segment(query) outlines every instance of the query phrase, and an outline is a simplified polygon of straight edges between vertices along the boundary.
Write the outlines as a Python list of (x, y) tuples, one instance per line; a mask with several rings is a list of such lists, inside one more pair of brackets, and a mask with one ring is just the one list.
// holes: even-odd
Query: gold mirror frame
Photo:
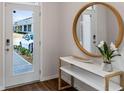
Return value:
[(83, 11), (85, 11), (85, 9), (86, 9), (90, 6), (94, 5), (99, 4), (103, 5), (109, 8), (113, 13), (117, 19), (119, 30), (119, 32), (117, 38), (115, 42), (115, 46), (118, 48), (121, 43), (123, 39), (123, 35), (124, 31), (123, 33), (124, 30), (123, 21), (118, 11), (112, 6), (108, 4), (100, 2), (92, 2), (94, 3), (90, 3), (82, 7), (77, 13), (74, 19), (73, 24), (73, 37), (76, 44), (79, 49), (87, 55), (93, 57), (100, 57), (100, 55), (96, 54), (94, 54), (88, 51), (83, 47), (82, 47), (80, 43), (76, 32), (78, 32), (76, 30), (78, 19)]

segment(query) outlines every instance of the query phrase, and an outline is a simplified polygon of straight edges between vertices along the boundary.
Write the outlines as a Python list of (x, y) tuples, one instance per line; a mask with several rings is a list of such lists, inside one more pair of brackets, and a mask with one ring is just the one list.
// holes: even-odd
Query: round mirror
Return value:
[(79, 49), (89, 56), (96, 57), (100, 56), (98, 49), (96, 47), (100, 42), (101, 41), (105, 41), (109, 46), (111, 42), (115, 43), (116, 48), (117, 46), (118, 48), (121, 43), (123, 38), (123, 29), (124, 31), (122, 19), (120, 15), (117, 10), (113, 7), (105, 3), (90, 3), (79, 10), (79, 11), (75, 17), (73, 25), (73, 34), (75, 42)]

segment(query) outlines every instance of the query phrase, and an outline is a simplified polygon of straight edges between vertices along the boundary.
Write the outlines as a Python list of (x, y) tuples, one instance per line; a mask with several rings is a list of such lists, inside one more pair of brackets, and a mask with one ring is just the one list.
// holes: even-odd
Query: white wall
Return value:
[[(108, 33), (108, 39), (109, 43), (112, 42), (114, 42), (114, 44), (118, 34), (118, 29), (119, 29), (117, 20), (115, 15), (113, 15), (113, 12), (107, 11), (107, 20), (110, 20), (108, 21), (107, 22), (107, 32), (110, 31), (112, 33)], [(114, 38), (114, 36), (115, 36), (115, 37)]]
[(83, 54), (77, 47), (75, 44), (75, 43), (73, 39), (72, 30), (72, 26), (74, 18), (77, 12), (80, 8), (81, 6), (85, 4), (86, 3), (61, 3), (61, 22), (60, 31), (61, 29), (60, 36), (61, 34), (60, 38), (61, 42), (60, 40), (61, 43), (60, 44), (61, 48), (60, 46), (61, 51), (60, 49), (61, 53), (60, 51), (61, 56), (72, 55), (78, 55), (82, 56)]
[(41, 21), (41, 44), (43, 48), (41, 48), (41, 53), (43, 58), (41, 58), (41, 73), (42, 71), (41, 76), (41, 81), (46, 80), (57, 77), (57, 69), (59, 58), (59, 52), (60, 48), (59, 44), (60, 42), (60, 38), (59, 34), (60, 30), (59, 27), (61, 23), (59, 20), (60, 20), (60, 15), (59, 11), (60, 13), (59, 4), (57, 3), (42, 3), (41, 6), (42, 10), (41, 8), (41, 18), (42, 16)]
[(4, 60), (3, 56), (4, 56), (3, 50), (4, 50), (3, 37), (3, 32), (4, 34), (3, 29), (3, 13), (2, 15), (3, 11), (3, 3), (0, 3), (0, 12), (1, 10), (0, 17), (0, 90), (4, 89), (3, 88), (5, 78), (4, 80), (4, 69), (3, 71), (4, 65)]
[[(96, 15), (97, 19), (96, 17), (97, 24), (96, 28), (97, 27), (96, 31), (97, 30), (96, 32), (97, 36), (96, 35), (97, 39), (97, 43), (96, 44), (100, 43), (99, 42), (103, 40), (103, 41), (107, 41), (107, 32), (108, 34), (107, 27), (107, 22), (106, 17), (107, 19), (107, 13), (106, 15), (108, 8), (102, 5), (98, 5), (98, 7), (96, 4), (96, 13), (97, 17)], [(98, 50), (97, 47), (96, 49)], [(110, 9), (110, 11), (111, 11), (111, 10)], [(98, 52), (97, 51), (97, 53), (98, 53)]]

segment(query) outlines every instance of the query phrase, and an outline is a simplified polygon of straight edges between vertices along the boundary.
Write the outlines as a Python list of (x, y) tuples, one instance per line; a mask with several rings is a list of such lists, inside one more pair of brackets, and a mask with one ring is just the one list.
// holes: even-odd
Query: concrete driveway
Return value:
[(30, 71), (32, 71), (33, 67), (32, 64), (27, 61), (22, 57), (14, 51), (13, 52), (13, 63), (14, 61), (13, 68), (14, 73), (13, 71), (14, 75), (15, 75), (23, 73)]

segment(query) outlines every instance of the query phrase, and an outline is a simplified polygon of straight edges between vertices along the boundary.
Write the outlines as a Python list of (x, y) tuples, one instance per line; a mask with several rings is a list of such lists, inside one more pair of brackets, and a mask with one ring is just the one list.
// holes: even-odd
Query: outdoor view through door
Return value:
[(33, 21), (32, 16), (33, 12), (31, 11), (17, 10), (13, 10), (12, 17), (13, 15), (13, 73), (14, 75), (23, 73), (27, 72), (32, 71), (33, 67), (33, 28), (32, 30), (33, 26), (32, 23)]

